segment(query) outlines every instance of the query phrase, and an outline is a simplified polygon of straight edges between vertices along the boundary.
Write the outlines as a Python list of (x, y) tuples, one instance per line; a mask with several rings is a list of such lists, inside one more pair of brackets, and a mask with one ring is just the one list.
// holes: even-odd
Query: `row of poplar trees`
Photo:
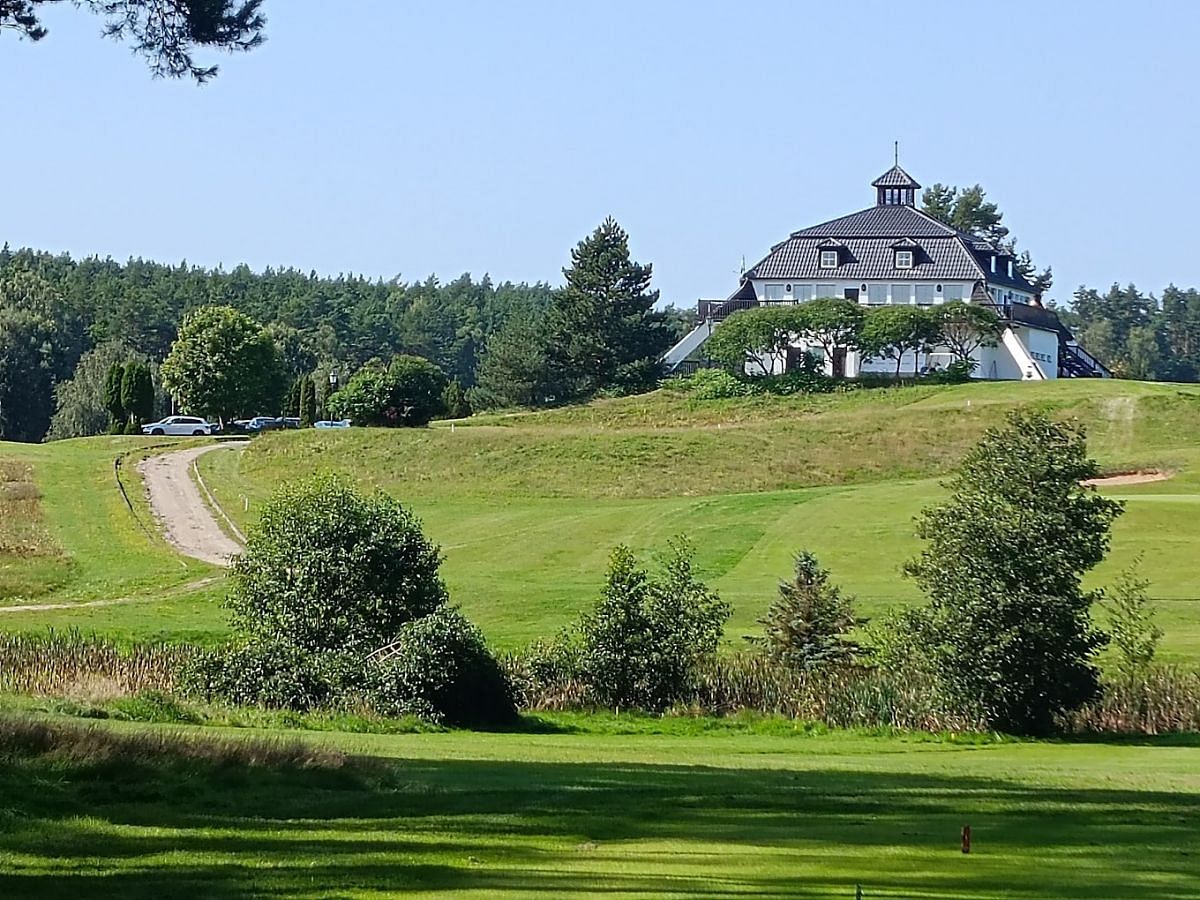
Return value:
[(132, 360), (114, 364), (107, 371), (104, 388), (104, 402), (110, 417), (110, 433), (140, 433), (141, 426), (154, 418), (155, 392), (151, 367), (148, 362)]

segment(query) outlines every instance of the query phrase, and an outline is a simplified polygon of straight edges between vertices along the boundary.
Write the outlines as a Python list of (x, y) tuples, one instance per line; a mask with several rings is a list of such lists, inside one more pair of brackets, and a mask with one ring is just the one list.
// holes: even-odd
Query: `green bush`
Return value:
[(776, 395), (828, 393), (833, 392), (842, 382), (824, 374), (818, 369), (819, 364), (811, 357), (806, 355), (803, 367), (780, 375), (758, 376), (754, 378), (755, 385), (763, 392)]
[(755, 392), (750, 384), (724, 369), (700, 369), (689, 376), (679, 381), (679, 387), (691, 396), (700, 400), (710, 400), (749, 396)]
[(472, 416), (472, 410), (462, 386), (456, 379), (448, 383), (442, 394), (443, 415), (449, 419), (458, 419)]
[(195, 712), (182, 705), (178, 699), (162, 691), (148, 690), (130, 697), (120, 698), (111, 703), (112, 717), (120, 720), (159, 723), (199, 724), (201, 719)]
[(358, 426), (413, 427), (425, 425), (444, 410), (443, 392), (447, 389), (448, 381), (442, 370), (432, 362), (417, 356), (401, 355), (394, 358), (385, 370), (378, 362), (369, 364), (354, 374), (340, 391), (329, 398), (327, 405), (331, 416), (350, 420)]
[(960, 360), (952, 362), (942, 369), (931, 372), (925, 376), (926, 383), (943, 384), (960, 384), (970, 382), (977, 363), (972, 359)]
[(448, 600), (440, 574), (441, 553), (422, 533), (420, 521), (397, 501), (380, 491), (368, 496), (358, 492), (348, 478), (320, 475), (282, 487), (263, 507), (258, 526), (249, 537), (245, 551), (230, 568), (233, 588), (227, 600), (235, 626), (247, 635), (264, 642), (287, 644), (304, 651), (352, 651), (365, 654), (391, 641), (406, 622), (432, 612)]
[(200, 653), (183, 665), (179, 681), (185, 693), (208, 702), (219, 699), (237, 705), (303, 711), (333, 706), (361, 681), (361, 666), (356, 658), (337, 654), (310, 652), (282, 642), (268, 641), (243, 641)]
[(365, 699), (375, 712), (389, 716), (413, 715), (428, 721), (453, 725), (499, 725), (515, 721), (517, 713), (511, 685), (495, 658), (489, 653), (481, 633), (454, 608), (443, 607), (429, 615), (405, 624), (381, 661), (369, 665), (366, 675)]
[(691, 547), (682, 539), (674, 542), (660, 574), (653, 576), (639, 566), (630, 550), (622, 545), (613, 550), (603, 592), (594, 610), (584, 617), (576, 632), (579, 676), (600, 704), (614, 708), (636, 708), (659, 712), (685, 696), (700, 664), (714, 654), (731, 608), (693, 575)]

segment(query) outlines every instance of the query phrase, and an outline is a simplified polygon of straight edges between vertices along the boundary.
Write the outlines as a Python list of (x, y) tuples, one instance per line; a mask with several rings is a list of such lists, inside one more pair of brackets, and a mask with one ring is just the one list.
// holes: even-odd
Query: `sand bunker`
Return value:
[(1107, 476), (1084, 480), (1081, 484), (1098, 487), (1111, 487), (1143, 484), (1163, 481), (1167, 480), (1173, 476), (1174, 472), (1150, 471), (1119, 473)]

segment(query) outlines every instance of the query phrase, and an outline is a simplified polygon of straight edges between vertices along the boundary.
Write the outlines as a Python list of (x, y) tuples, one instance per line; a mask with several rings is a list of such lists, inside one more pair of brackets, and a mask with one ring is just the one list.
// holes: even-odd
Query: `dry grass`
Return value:
[(0, 759), (12, 761), (39, 758), (75, 764), (101, 765), (114, 763), (124, 766), (170, 762), (197, 762), (215, 766), (236, 766), (270, 768), (342, 768), (348, 759), (341, 751), (311, 742), (251, 739), (191, 735), (159, 729), (145, 729), (124, 733), (105, 726), (77, 724), (22, 716), (2, 716), (0, 720)]
[(61, 550), (44, 527), (40, 504), (40, 493), (33, 481), (31, 466), (17, 461), (0, 460), (0, 555), (21, 558), (61, 555)]

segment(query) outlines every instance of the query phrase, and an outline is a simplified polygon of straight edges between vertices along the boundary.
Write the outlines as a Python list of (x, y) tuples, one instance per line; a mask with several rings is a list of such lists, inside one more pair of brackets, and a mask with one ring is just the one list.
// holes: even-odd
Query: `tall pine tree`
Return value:
[(670, 345), (673, 333), (662, 314), (653, 309), (660, 294), (650, 289), (652, 266), (631, 261), (627, 233), (611, 216), (571, 251), (572, 265), (564, 270), (567, 285), (555, 297), (547, 316), (547, 343), (551, 385), (559, 400), (583, 399), (602, 389), (634, 391), (654, 386), (659, 373), (658, 358)]

